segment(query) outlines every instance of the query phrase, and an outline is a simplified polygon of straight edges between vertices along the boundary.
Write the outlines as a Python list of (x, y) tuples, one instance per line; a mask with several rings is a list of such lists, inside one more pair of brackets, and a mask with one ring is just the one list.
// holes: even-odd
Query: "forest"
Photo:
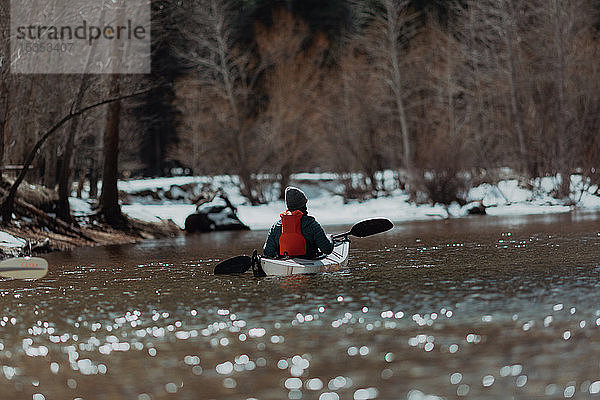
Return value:
[(121, 223), (116, 180), (147, 176), (166, 176), (175, 173), (239, 176), (240, 193), (253, 205), (268, 201), (266, 193), (276, 187), (285, 188), (292, 174), (300, 172), (334, 172), (344, 185), (346, 198), (366, 199), (386, 194), (377, 172), (394, 170), (398, 187), (407, 190), (414, 200), (446, 204), (463, 201), (466, 189), (480, 183), (498, 181), (498, 171), (508, 169), (524, 183), (535, 177), (560, 176), (563, 183), (555, 194), (556, 198), (568, 198), (570, 174), (582, 174), (590, 184), (600, 184), (600, 5), (594, 0), (339, 0), (317, 1), (218, 0), (152, 1), (152, 53), (151, 74), (16, 74), (9, 71), (10, 37), (9, 33), (10, 1), (0, 0), (0, 24), (3, 28), (0, 85), (0, 164), (2, 168), (2, 221), (11, 219), (15, 176), (46, 187), (56, 195), (56, 216), (71, 223), (68, 197), (88, 186), (91, 198), (98, 197), (100, 214), (111, 224)]

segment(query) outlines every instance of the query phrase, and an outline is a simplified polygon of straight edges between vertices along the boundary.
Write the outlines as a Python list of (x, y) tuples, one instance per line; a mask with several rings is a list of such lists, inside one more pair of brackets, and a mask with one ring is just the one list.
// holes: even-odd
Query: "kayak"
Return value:
[(275, 259), (264, 257), (260, 257), (260, 264), (265, 275), (270, 276), (283, 276), (299, 274), (307, 274), (330, 271), (336, 271), (347, 265), (350, 245), (349, 240), (343, 240), (334, 244), (334, 248), (332, 253), (328, 255), (324, 255), (316, 259), (288, 258)]
[(347, 265), (350, 245), (349, 235), (361, 238), (388, 231), (394, 226), (388, 218), (373, 218), (356, 223), (348, 232), (333, 235), (334, 247), (332, 254), (322, 256), (315, 259), (293, 258), (271, 258), (259, 256), (258, 251), (254, 250), (252, 257), (245, 255), (236, 256), (220, 262), (215, 267), (213, 271), (214, 275), (235, 274), (242, 274), (251, 269), (255, 277), (274, 276), (285, 276), (299, 274), (307, 274), (330, 271), (336, 271)]
[(17, 257), (4, 260), (0, 262), (0, 277), (3, 277), (15, 279), (39, 279), (46, 275), (48, 271), (48, 263), (45, 259), (37, 257)]

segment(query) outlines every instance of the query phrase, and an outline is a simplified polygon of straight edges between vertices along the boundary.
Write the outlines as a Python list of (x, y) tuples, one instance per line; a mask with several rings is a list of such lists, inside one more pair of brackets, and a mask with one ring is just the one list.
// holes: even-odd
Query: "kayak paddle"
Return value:
[(350, 235), (362, 238), (387, 231), (393, 227), (393, 223), (389, 219), (385, 218), (375, 218), (361, 221), (352, 226), (351, 230), (345, 233), (337, 234), (333, 236), (333, 239), (345, 238)]
[(0, 276), (3, 277), (17, 279), (39, 279), (46, 275), (48, 268), (48, 264), (46, 260), (38, 257), (18, 257), (4, 260), (0, 262)]
[(216, 266), (214, 270), (214, 275), (223, 274), (229, 274), (244, 273), (251, 268), (251, 257), (244, 255), (240, 255), (223, 261)]
[[(375, 218), (373, 219), (363, 220), (354, 225), (348, 232), (335, 235), (331, 238), (338, 239), (346, 238), (350, 235), (362, 238), (387, 231), (393, 227), (393, 223), (389, 219), (383, 218)], [(214, 272), (215, 275), (224, 274), (235, 274), (247, 272), (252, 266), (252, 258), (244, 255), (242, 256), (237, 256), (226, 260), (216, 265)]]

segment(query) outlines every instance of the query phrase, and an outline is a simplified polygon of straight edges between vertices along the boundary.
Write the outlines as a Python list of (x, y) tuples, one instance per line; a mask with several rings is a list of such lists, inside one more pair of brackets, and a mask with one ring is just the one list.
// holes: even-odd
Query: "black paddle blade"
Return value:
[(393, 223), (389, 219), (385, 218), (376, 218), (359, 222), (352, 227), (349, 234), (357, 237), (365, 237), (376, 234), (384, 232), (389, 230), (393, 227)]
[(241, 256), (237, 256), (226, 260), (216, 265), (214, 272), (215, 275), (222, 274), (239, 274), (244, 273), (250, 269), (252, 261), (250, 257), (245, 255)]

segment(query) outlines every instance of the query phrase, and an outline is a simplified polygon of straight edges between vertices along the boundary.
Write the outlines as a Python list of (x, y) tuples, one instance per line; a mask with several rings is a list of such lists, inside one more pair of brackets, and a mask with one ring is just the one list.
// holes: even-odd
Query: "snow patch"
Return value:
[[(391, 170), (376, 173), (376, 178), (381, 181), (390, 195), (364, 201), (345, 201), (339, 194), (343, 188), (339, 174), (329, 173), (301, 173), (292, 176), (292, 184), (305, 191), (309, 199), (308, 210), (322, 225), (333, 225), (352, 224), (362, 219), (384, 216), (396, 222), (467, 216), (469, 206), (416, 204), (411, 202), (407, 193), (397, 189), (397, 174)], [(180, 186), (190, 184), (209, 184), (214, 188), (221, 188), (233, 205), (237, 206), (239, 219), (252, 229), (266, 229), (279, 219), (279, 214), (285, 210), (284, 202), (276, 199), (279, 189), (275, 184), (267, 194), (271, 201), (263, 205), (251, 206), (239, 192), (237, 176), (221, 176), (209, 177), (197, 176), (132, 180), (119, 182), (119, 189), (131, 193), (147, 190), (170, 190), (172, 195), (180, 200), (163, 199), (146, 204), (143, 198), (132, 196), (134, 204), (122, 206), (123, 212), (132, 217), (147, 221), (157, 221), (171, 219), (183, 229), (187, 216), (195, 212), (196, 206), (181, 198), (191, 195), (172, 185)], [(559, 213), (570, 211), (574, 208), (553, 197), (552, 193), (559, 187), (562, 178), (558, 175), (553, 177), (544, 177), (533, 179), (528, 187), (524, 187), (515, 179), (506, 179), (495, 184), (485, 183), (470, 189), (467, 196), (467, 202), (482, 202), (488, 215), (504, 216), (534, 214)], [(590, 184), (590, 179), (574, 174), (571, 178), (571, 200), (578, 208), (600, 209), (600, 196), (595, 194), (599, 187)], [(91, 211), (89, 203), (72, 200), (71, 209), (87, 212)], [(350, 179), (359, 179), (358, 174), (347, 174)]]
[(196, 205), (180, 204), (166, 204), (158, 205), (154, 204), (150, 205), (146, 204), (134, 204), (132, 205), (122, 205), (122, 212), (129, 216), (143, 221), (152, 222), (159, 222), (171, 219), (172, 221), (183, 229), (185, 225), (185, 218), (196, 211)]
[(0, 231), (0, 247), (5, 248), (20, 248), (25, 246), (27, 242), (24, 239), (18, 238), (6, 232)]
[(92, 208), (89, 202), (75, 197), (69, 197), (69, 204), (71, 212), (74, 216), (79, 216), (88, 215), (92, 213)]

